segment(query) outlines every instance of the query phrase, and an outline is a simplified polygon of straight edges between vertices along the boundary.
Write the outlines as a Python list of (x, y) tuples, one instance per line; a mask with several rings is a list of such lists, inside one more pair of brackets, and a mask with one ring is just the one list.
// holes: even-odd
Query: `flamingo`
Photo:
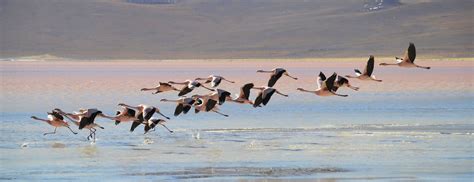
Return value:
[(180, 90), (174, 87), (168, 83), (160, 82), (159, 81), (159, 85), (153, 88), (142, 88), (141, 91), (145, 91), (156, 90), (156, 92), (151, 93), (153, 94), (157, 94), (162, 92), (171, 91), (180, 91)]
[(326, 77), (322, 72), (320, 72), (317, 79), (317, 89), (314, 91), (308, 90), (301, 88), (297, 88), (297, 90), (304, 92), (313, 93), (319, 96), (332, 96), (334, 95), (339, 96), (346, 97), (349, 95), (343, 95), (335, 93), (334, 88), (334, 83), (337, 76), (337, 74), (335, 73), (330, 77), (327, 80)]
[(287, 76), (295, 80), (297, 80), (297, 78), (289, 75), (289, 74), (286, 69), (280, 68), (276, 68), (270, 71), (258, 70), (257, 69), (257, 73), (272, 73), (267, 86), (269, 87), (273, 87), (279, 78), (281, 78), (283, 74), (284, 75)]
[(211, 75), (206, 78), (197, 78), (194, 80), (206, 80), (205, 83), (211, 83), (211, 87), (214, 88), (218, 86), (221, 82), (223, 80), (224, 80), (231, 83), (236, 83), (233, 81), (228, 80), (221, 76), (213, 75)]
[(380, 82), (382, 82), (382, 80), (377, 80), (373, 74), (374, 64), (374, 56), (370, 55), (369, 59), (365, 68), (364, 72), (361, 72), (357, 69), (354, 70), (356, 75), (355, 77), (354, 76), (346, 75), (346, 77), (351, 78), (355, 78), (362, 80), (370, 80)]
[(271, 87), (253, 87), (253, 89), (256, 89), (261, 90), (254, 102), (253, 106), (255, 107), (259, 107), (261, 105), (259, 104), (267, 105), (271, 97), (274, 93), (276, 93), (283, 96), (288, 97), (288, 95), (282, 93), (275, 89)]
[(184, 97), (177, 100), (162, 99), (159, 101), (164, 102), (176, 102), (177, 104), (177, 105), (175, 109), (174, 116), (177, 116), (182, 113), (186, 114), (191, 108), (195, 101), (193, 98), (190, 98)]
[(215, 92), (208, 94), (209, 98), (213, 100), (218, 101), (218, 104), (221, 105), (227, 100), (232, 100), (231, 93), (227, 91), (220, 89), (215, 89)]
[(141, 104), (137, 106), (132, 106), (122, 103), (117, 104), (121, 106), (137, 110), (138, 111), (137, 118), (132, 124), (130, 131), (131, 132), (133, 132), (136, 127), (141, 124), (145, 124), (145, 135), (150, 129), (154, 129), (157, 123), (161, 125), (171, 133), (173, 133), (173, 131), (169, 129), (165, 124), (164, 126), (165, 121), (161, 119), (158, 119), (152, 120), (153, 113), (157, 113), (169, 120), (170, 118), (161, 113), (158, 108), (152, 106), (148, 106), (143, 104)]
[(333, 91), (337, 91), (339, 89), (337, 88), (343, 87), (347, 87), (352, 89), (356, 91), (360, 90), (359, 89), (358, 87), (353, 86), (350, 84), (348, 79), (344, 77), (338, 75), (335, 80), (334, 85)]
[(430, 67), (421, 66), (417, 65), (414, 63), (416, 56), (416, 49), (414, 43), (411, 43), (410, 41), (409, 46), (404, 55), (404, 58), (395, 57), (397, 63), (380, 63), (381, 66), (396, 65), (400, 66), (398, 67), (412, 68), (414, 67), (426, 69), (430, 69)]
[(121, 107), (122, 109), (117, 111), (115, 116), (111, 117), (109, 116), (105, 117), (112, 120), (115, 120), (115, 125), (117, 125), (121, 123), (122, 122), (127, 122), (134, 121), (138, 119), (137, 116), (137, 111), (136, 111), (133, 109), (126, 107)]
[(162, 126), (167, 129), (170, 133), (173, 133), (173, 131), (168, 128), (164, 123), (166, 123), (166, 121), (162, 119), (152, 118), (148, 120), (147, 125), (146, 123), (144, 129), (145, 133), (143, 134), (146, 134), (150, 129), (154, 129), (157, 124), (158, 126), (158, 124)]
[(74, 134), (78, 134), (75, 132), (70, 128), (68, 123), (64, 121), (64, 117), (56, 111), (54, 109), (52, 112), (48, 112), (48, 119), (42, 119), (35, 116), (31, 116), (31, 118), (36, 120), (43, 121), (56, 128), (54, 130), (53, 132), (44, 133), (43, 135), (54, 134), (55, 134), (58, 127), (66, 127)]
[(95, 118), (98, 116), (104, 117), (105, 115), (100, 111), (96, 109), (80, 109), (79, 112), (71, 113), (66, 113), (61, 110), (56, 108), (55, 111), (56, 111), (61, 114), (65, 117), (67, 118), (79, 127), (79, 130), (82, 130), (84, 128), (89, 129), (90, 133), (87, 138), (89, 141), (92, 137), (94, 142), (96, 139), (96, 127), (103, 129), (105, 128), (95, 123), (94, 122)]
[(199, 98), (204, 99), (206, 104), (205, 105), (206, 111), (209, 111), (216, 106), (216, 104), (222, 105), (227, 100), (232, 100), (231, 93), (227, 91), (220, 89), (216, 89), (215, 92), (203, 96), (195, 95), (194, 98)]
[(194, 95), (191, 97), (197, 101), (193, 104), (193, 105), (195, 109), (195, 113), (199, 113), (201, 111), (207, 112), (211, 111), (226, 117), (230, 116), (229, 115), (219, 112), (219, 110), (218, 105), (216, 105), (218, 101), (211, 99), (209, 95)]
[(249, 100), (250, 92), (250, 91), (254, 86), (254, 84), (252, 83), (248, 83), (244, 85), (240, 88), (240, 94), (235, 98), (230, 101), (243, 104), (247, 103), (253, 105), (253, 101)]
[(178, 96), (182, 96), (187, 94), (191, 92), (194, 88), (198, 87), (202, 87), (201, 86), (206, 89), (211, 91), (215, 91), (203, 85), (197, 81), (195, 80), (187, 80), (183, 82), (178, 82), (170, 81), (167, 83), (174, 84), (178, 84), (185, 85), (181, 90), (178, 95)]

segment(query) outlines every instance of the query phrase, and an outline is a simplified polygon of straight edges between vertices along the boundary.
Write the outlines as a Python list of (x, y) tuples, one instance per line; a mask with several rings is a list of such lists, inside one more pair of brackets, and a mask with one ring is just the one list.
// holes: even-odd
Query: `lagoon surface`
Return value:
[[(432, 180), (469, 181), (474, 178), (474, 116), (473, 65), (471, 61), (419, 61), (419, 65), (431, 65), (431, 70), (376, 66), (374, 73), (382, 83), (351, 80), (352, 85), (360, 87), (359, 92), (344, 88), (339, 91), (350, 96), (346, 98), (338, 97), (323, 97), (295, 91), (297, 87), (316, 89), (316, 75), (321, 71), (329, 75), (334, 71), (344, 75), (353, 73), (353, 69), (364, 67), (365, 59), (349, 61), (333, 62), (327, 61), (196, 61), (191, 60), (142, 62), (0, 62), (0, 124), (0, 179), (29, 180), (184, 180), (201, 181), (241, 180), (262, 181), (268, 180), (333, 181), (360, 180)], [(159, 81), (181, 81), (212, 74), (221, 75), (238, 83), (221, 83), (220, 87), (237, 95), (240, 85), (250, 82), (260, 85), (265, 85), (270, 75), (256, 73), (256, 69), (271, 69), (275, 67), (284, 67), (299, 80), (282, 77), (274, 87), (289, 95), (288, 99), (275, 94), (267, 106), (260, 108), (231, 103), (223, 104), (221, 112), (229, 114), (228, 118), (212, 113), (189, 114), (171, 118), (166, 125), (176, 132), (172, 134), (160, 127), (144, 136), (141, 125), (131, 134), (129, 122), (115, 125), (113, 121), (100, 118), (95, 121), (106, 128), (97, 132), (97, 141), (92, 143), (86, 139), (88, 131), (81, 131), (74, 136), (66, 128), (58, 128), (58, 134), (43, 136), (44, 132), (52, 132), (54, 128), (44, 123), (30, 119), (32, 115), (45, 119), (50, 110), (57, 107), (69, 112), (84, 108), (97, 108), (109, 115), (114, 115), (120, 102), (132, 105), (144, 104), (157, 106), (166, 115), (172, 116), (176, 104), (159, 102), (161, 98), (176, 99), (178, 93), (172, 92), (153, 95), (149, 92), (141, 92), (139, 88), (155, 86)], [(194, 93), (205, 94), (206, 90), (198, 88)], [(252, 91), (251, 99), (258, 93)]]

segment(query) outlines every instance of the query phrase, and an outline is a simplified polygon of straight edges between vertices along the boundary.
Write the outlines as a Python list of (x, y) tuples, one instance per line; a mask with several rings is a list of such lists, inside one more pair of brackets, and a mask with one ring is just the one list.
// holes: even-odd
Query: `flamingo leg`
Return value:
[(348, 85), (348, 87), (356, 91), (360, 90), (359, 89), (359, 87), (355, 87), (355, 86)]
[(92, 128), (88, 130), (90, 130), (90, 133), (88, 137), (86, 138), (89, 140), (92, 138), (94, 138), (95, 141), (95, 130), (96, 129)]
[(93, 140), (95, 143), (96, 139), (96, 129), (95, 128), (91, 128), (93, 129), (92, 137), (93, 135)]
[(74, 132), (68, 125), (67, 127), (73, 134), (77, 134), (77, 132)]
[(430, 67), (428, 67), (416, 65), (417, 68), (430, 69)]
[(287, 76), (295, 80), (299, 79), (296, 77), (294, 77), (288, 74), (284, 74)]
[(55, 134), (57, 129), (57, 127), (54, 128), (56, 129), (52, 132), (42, 134), (45, 135), (43, 136), (50, 134)]
[(213, 111), (223, 116), (227, 117), (230, 116), (225, 114), (218, 112), (220, 111)]
[(162, 124), (159, 125), (161, 125), (165, 128), (171, 133), (173, 133), (173, 131), (169, 129), (166, 125)]
[(92, 133), (93, 133), (92, 129), (88, 129), (90, 130), (90, 134), (88, 135), (87, 140), (90, 140), (91, 136), (92, 138)]
[(345, 95), (334, 93), (336, 92), (330, 92), (337, 96), (346, 97), (349, 95)]

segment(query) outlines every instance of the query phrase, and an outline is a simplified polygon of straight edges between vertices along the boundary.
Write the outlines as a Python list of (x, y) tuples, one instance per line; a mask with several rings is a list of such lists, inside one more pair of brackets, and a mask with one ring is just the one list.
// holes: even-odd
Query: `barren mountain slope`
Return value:
[[(268, 57), (340, 57), (365, 56), (369, 54), (392, 56), (402, 54), (409, 41), (415, 42), (421, 55), (446, 56), (450, 57), (473, 56), (473, 2), (469, 0), (437, 1), (384, 1), (380, 9), (369, 11), (367, 5), (375, 7), (380, 0), (373, 2), (366, 0), (348, 0), (344, 1), (322, 0), (318, 1), (300, 0), (172, 0), (167, 3), (146, 4), (157, 0), (0, 0), (0, 57), (24, 56), (42, 54), (84, 59), (92, 58), (109, 59), (126, 58), (139, 59), (201, 58), (245, 58)], [(130, 3), (134, 1), (146, 3)]]

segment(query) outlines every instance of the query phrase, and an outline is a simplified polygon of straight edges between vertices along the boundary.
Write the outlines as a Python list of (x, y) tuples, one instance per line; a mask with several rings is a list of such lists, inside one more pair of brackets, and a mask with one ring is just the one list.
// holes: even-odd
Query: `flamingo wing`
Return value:
[(252, 83), (249, 83), (245, 84), (245, 85), (241, 87), (241, 89), (240, 93), (239, 98), (243, 98), (248, 100), (250, 95), (250, 89), (254, 87), (254, 84)]
[(332, 73), (334, 74), (332, 75), (324, 82), (326, 84), (324, 84), (326, 88), (330, 91), (334, 91), (335, 83), (335, 82), (337, 75), (336, 73)]
[(263, 105), (267, 105), (267, 104), (272, 96), (275, 92), (277, 90), (273, 89), (271, 90), (269, 90), (268, 93), (265, 94), (263, 98)]
[(128, 108), (127, 109), (127, 116), (131, 117), (135, 117), (136, 115), (136, 111), (132, 109)]
[(86, 116), (85, 116), (80, 119), (79, 128), (80, 129), (82, 129), (88, 125), (93, 124), (95, 119), (98, 114), (102, 113), (102, 112), (96, 109), (88, 109)]
[(416, 49), (414, 45), (415, 44), (410, 42), (410, 44), (408, 48), (405, 53), (404, 57), (404, 61), (405, 61), (409, 62), (414, 63), (414, 61), (416, 57)]
[(276, 83), (278, 79), (282, 77), (282, 76), (285, 71), (280, 71), (278, 72), (277, 72), (273, 74), (272, 75), (269, 81), (268, 82), (268, 87), (273, 87)]
[(227, 97), (231, 96), (231, 93), (226, 91), (224, 91), (220, 93), (219, 98), (219, 105), (223, 105), (221, 104), (225, 103)]
[[(115, 125), (121, 124), (119, 123), (122, 121), (116, 120), (115, 120)], [(119, 116), (121, 112), (119, 111), (117, 111), (116, 114), (116, 116)]]
[(218, 76), (212, 78), (211, 87), (214, 87), (212, 88), (216, 87), (221, 83), (222, 79), (221, 77), (216, 77)]
[(187, 105), (183, 107), (183, 113), (186, 114), (187, 114), (190, 109), (191, 109), (191, 105)]
[(187, 94), (191, 92), (193, 89), (188, 87), (189, 86), (184, 86), (179, 93), (178, 96), (182, 96)]
[(189, 99), (184, 102), (186, 102), (186, 106), (185, 104), (183, 108), (183, 112), (184, 114), (188, 113), (188, 112), (191, 108), (191, 107), (195, 102), (195, 100), (193, 99)]
[(370, 77), (372, 75), (374, 68), (374, 56), (370, 56), (369, 60), (367, 62), (366, 69), (365, 67), (364, 74)]
[(157, 109), (154, 107), (149, 107), (144, 109), (146, 110), (143, 113), (144, 121), (147, 122), (148, 122), (156, 111)]
[(64, 117), (59, 113), (53, 110), (50, 114), (55, 118), (60, 120), (64, 120)]
[(260, 106), (261, 102), (262, 104), (263, 98), (263, 91), (261, 91), (256, 98), (254, 102), (253, 107), (257, 107)]
[(133, 132), (137, 126), (138, 126), (142, 123), (140, 122), (142, 121), (137, 120), (133, 121), (130, 129), (130, 132)]
[(175, 109), (174, 116), (177, 116), (183, 112), (184, 105), (182, 103), (178, 103)]
[(210, 111), (211, 110), (215, 107), (218, 102), (214, 100), (210, 99), (208, 99), (208, 102), (207, 100), (205, 107), (206, 105), (206, 111)]

